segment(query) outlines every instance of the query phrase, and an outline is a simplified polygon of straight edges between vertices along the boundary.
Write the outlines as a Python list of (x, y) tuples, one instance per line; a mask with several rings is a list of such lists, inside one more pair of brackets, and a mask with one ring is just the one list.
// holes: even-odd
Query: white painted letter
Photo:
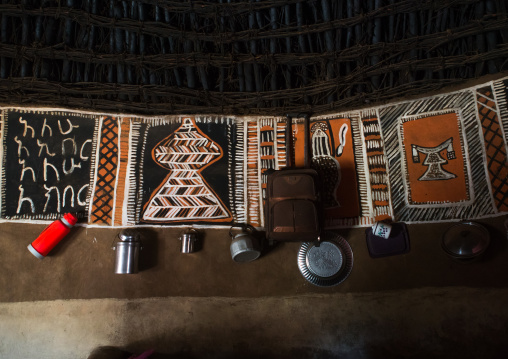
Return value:
[(73, 173), (74, 169), (77, 168), (81, 168), (81, 163), (75, 165), (74, 162), (74, 158), (71, 158), (71, 166), (69, 170), (66, 169), (66, 163), (67, 159), (64, 159), (62, 164), (62, 168), (65, 175), (67, 175)]
[(83, 161), (86, 161), (90, 158), (88, 157), (83, 156), (83, 149), (88, 142), (92, 143), (92, 140), (88, 139), (90, 140), (87, 140), (82, 144), (80, 152), (80, 156)]
[(72, 154), (75, 155), (77, 151), (77, 148), (76, 143), (74, 138), (67, 138), (62, 141), (62, 155), (65, 155), (67, 151), (66, 152), (65, 143), (68, 141), (70, 141), (72, 145)]
[(21, 171), (20, 182), (23, 180), (25, 172), (27, 171), (31, 171), (32, 176), (33, 180), (33, 182), (36, 182), (36, 179), (34, 171), (31, 167), (25, 167), (25, 160), (18, 159), (19, 163), (23, 165), (23, 167)]
[(69, 123), (69, 128), (68, 130), (64, 132), (61, 125), (60, 120), (58, 120), (58, 124), (61, 134), (64, 135), (69, 134), (73, 129), (74, 128), (78, 128), (79, 126), (80, 125), (73, 126), (70, 120), (68, 119), (67, 118), (68, 125)]
[(49, 129), (50, 137), (52, 137), (52, 130), (50, 126), (48, 125), (47, 125), (46, 121), (47, 121), (45, 117), (44, 122), (41, 133), (41, 137), (44, 137), (45, 129), (47, 128)]
[(40, 148), (38, 157), (40, 157), (43, 149), (45, 148), (46, 150), (46, 154), (52, 157), (56, 155), (55, 153), (51, 153), (49, 150), (47, 143), (41, 143), (38, 138), (37, 141), (37, 143)]
[(49, 165), (52, 169), (53, 169), (56, 176), (58, 182), (60, 180), (59, 175), (59, 173), (56, 167), (53, 165), (47, 162), (47, 158), (44, 158), (43, 168), (44, 172), (44, 180), (46, 183), (47, 179), (47, 169)]
[(78, 192), (76, 198), (78, 202), (78, 205), (83, 206), (87, 205), (86, 204), (86, 197), (84, 201), (81, 201), (81, 193), (84, 189), (89, 187), (89, 184), (85, 184), (87, 185), (82, 186), (80, 190)]
[(50, 187), (48, 188), (44, 183), (44, 187), (47, 191), (45, 195), (47, 198), (43, 211), (44, 212), (46, 212), (49, 200), (50, 200), (50, 192), (51, 190), (55, 190), (57, 195), (57, 212), (60, 212), (61, 210), (60, 197), (60, 193), (57, 187), (55, 186)]
[(28, 158), (30, 155), (28, 149), (24, 146), (23, 146), (21, 141), (19, 139), (18, 141), (17, 135), (14, 139), (14, 140), (18, 145), (18, 157), (21, 157), (21, 151), (24, 150), (25, 150)]
[(22, 187), (22, 185), (20, 185), (19, 188), (20, 194), (18, 202), (17, 212), (15, 213), (20, 213), (22, 206), (23, 202), (27, 201), (28, 202), (30, 203), (32, 213), (36, 212), (35, 211), (35, 207), (33, 202), (29, 197), (23, 198), (24, 190)]
[(74, 190), (72, 186), (70, 185), (69, 185), (65, 187), (62, 198), (62, 203), (63, 201), (62, 207), (65, 207), (66, 205), (66, 194), (69, 189), (71, 192), (71, 207), (74, 207)]
[(27, 124), (27, 121), (22, 119), (22, 117), (20, 117), (19, 120), (19, 122), (25, 126), (24, 128), (23, 137), (26, 137), (27, 129), (30, 129), (32, 132), (32, 138), (34, 138), (35, 132), (33, 128)]

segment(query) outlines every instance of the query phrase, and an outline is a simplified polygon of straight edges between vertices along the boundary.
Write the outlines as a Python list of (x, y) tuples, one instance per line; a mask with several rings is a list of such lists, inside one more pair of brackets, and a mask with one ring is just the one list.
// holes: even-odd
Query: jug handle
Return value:
[(255, 228), (249, 224), (234, 224), (230, 227), (229, 234), (232, 239), (233, 237), (232, 230), (235, 228), (240, 228), (249, 232), (249, 234), (251, 234), (255, 232)]

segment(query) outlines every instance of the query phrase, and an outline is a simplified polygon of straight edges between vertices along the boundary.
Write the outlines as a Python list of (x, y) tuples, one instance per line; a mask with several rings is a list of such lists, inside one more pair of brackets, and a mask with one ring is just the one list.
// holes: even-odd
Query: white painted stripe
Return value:
[(104, 118), (105, 117), (101, 117), (98, 122), (98, 133), (95, 139), (95, 140), (97, 144), (95, 156), (93, 156), (95, 159), (95, 166), (93, 167), (94, 173), (92, 179), (91, 197), (89, 202), (88, 215), (88, 221), (90, 222), (92, 218), (91, 217), (91, 216), (95, 194), (95, 190), (97, 179), (98, 163), (99, 163), (98, 159), (100, 154), (100, 150), (99, 147), (101, 143), (102, 133), (102, 126)]

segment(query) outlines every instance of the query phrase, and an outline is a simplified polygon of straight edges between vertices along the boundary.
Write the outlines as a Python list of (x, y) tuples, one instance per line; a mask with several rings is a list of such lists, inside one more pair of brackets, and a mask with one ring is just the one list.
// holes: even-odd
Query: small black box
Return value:
[(371, 257), (376, 258), (407, 253), (410, 249), (409, 238), (406, 225), (405, 223), (400, 222), (398, 223), (393, 223), (390, 235), (388, 239), (374, 235), (373, 235), (371, 226), (365, 230), (368, 250)]

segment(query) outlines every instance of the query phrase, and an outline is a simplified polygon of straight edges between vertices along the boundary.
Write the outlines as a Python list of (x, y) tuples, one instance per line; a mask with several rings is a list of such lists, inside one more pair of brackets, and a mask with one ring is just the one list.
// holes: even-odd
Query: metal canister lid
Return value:
[(474, 222), (464, 221), (450, 226), (443, 235), (442, 242), (442, 246), (446, 253), (455, 258), (471, 258), (482, 254), (487, 248), (490, 242), (490, 236), (488, 230), (480, 224)]
[(140, 237), (139, 233), (135, 230), (134, 229), (126, 228), (121, 231), (119, 235), (120, 240), (126, 242), (134, 242), (139, 241)]

